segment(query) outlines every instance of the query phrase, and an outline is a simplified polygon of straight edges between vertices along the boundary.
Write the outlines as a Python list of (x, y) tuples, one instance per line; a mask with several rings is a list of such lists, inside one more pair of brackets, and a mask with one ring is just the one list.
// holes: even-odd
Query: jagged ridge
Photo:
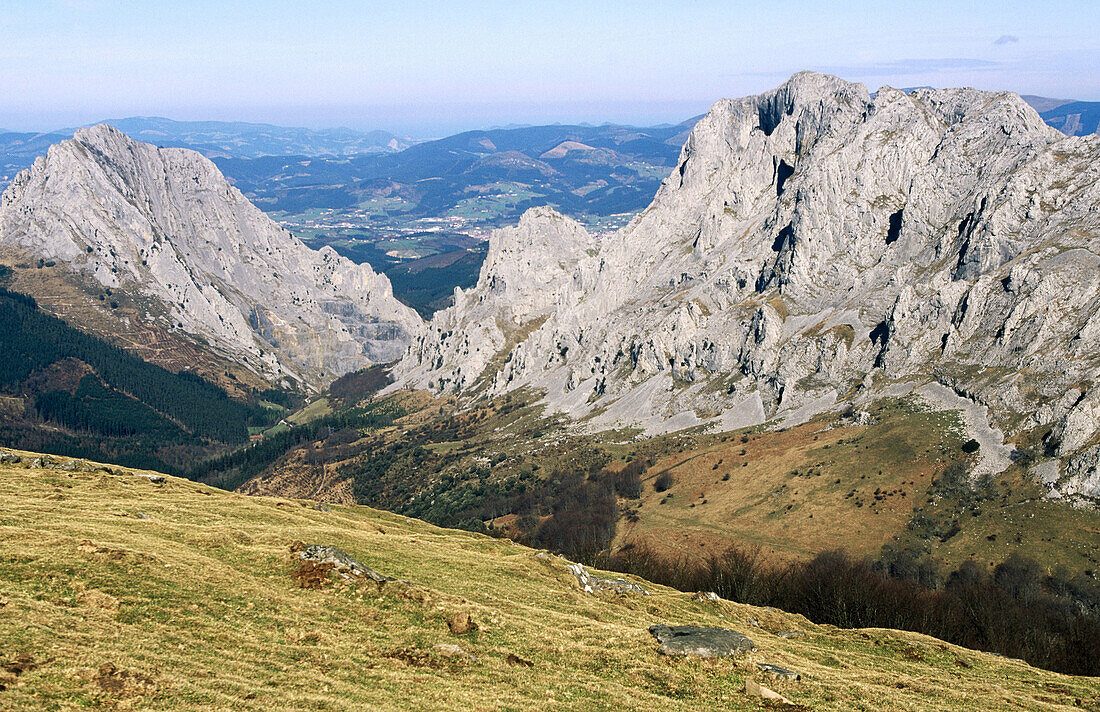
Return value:
[(820, 74), (800, 73), (771, 93), (718, 102), (692, 132), (676, 169), (663, 184), (652, 205), (623, 230), (597, 243), (570, 221), (546, 209), (530, 212), (516, 228), (495, 233), (478, 285), (437, 316), (396, 370), (403, 383), (448, 392), (502, 392), (525, 385), (543, 390), (550, 405), (600, 427), (635, 422), (653, 431), (709, 422), (732, 428), (779, 417), (791, 422), (844, 402), (919, 388), (940, 405), (966, 406), (983, 440), (986, 471), (1002, 470), (1012, 455), (999, 436), (1047, 427), (1046, 450), (1063, 459), (1069, 480), (1047, 466), (1046, 476), (1063, 496), (1100, 497), (1098, 426), (1100, 355), (1095, 349), (1100, 297), (1095, 236), (1100, 217), (1100, 138), (1061, 136), (1016, 95), (964, 89), (899, 91), (884, 87), (872, 98), (864, 86)]
[(107, 125), (79, 130), (73, 139), (59, 143), (12, 182), (0, 203), (0, 245), (45, 260), (58, 261), (104, 287), (121, 289), (149, 298), (145, 318), (169, 330), (181, 331), (219, 353), (271, 378), (288, 377), (314, 384), (369, 364), (397, 359), (422, 323), (414, 312), (394, 299), (388, 278), (338, 255), (330, 248), (314, 251), (274, 223), (225, 180), (214, 164), (193, 150), (160, 148), (134, 141)]

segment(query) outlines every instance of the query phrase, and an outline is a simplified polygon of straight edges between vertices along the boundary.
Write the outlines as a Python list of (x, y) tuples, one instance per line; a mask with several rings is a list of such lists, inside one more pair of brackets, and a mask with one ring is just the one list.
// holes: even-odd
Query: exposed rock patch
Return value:
[(566, 566), (574, 575), (580, 588), (587, 593), (594, 593), (602, 591), (607, 591), (622, 594), (639, 594), (648, 596), (650, 594), (643, 587), (635, 583), (619, 578), (612, 579), (597, 577), (587, 572), (581, 564), (571, 563)]
[(745, 691), (748, 695), (761, 698), (782, 706), (787, 707), (793, 706), (792, 702), (786, 698), (770, 689), (761, 685), (750, 678), (746, 678), (745, 683)]
[(794, 671), (781, 667), (764, 663), (758, 663), (757, 667), (763, 672), (779, 679), (783, 679), (795, 681), (801, 680), (801, 675)]
[(346, 577), (364, 577), (381, 584), (396, 580), (380, 574), (365, 566), (338, 548), (324, 545), (311, 545), (298, 553), (299, 558), (306, 564), (311, 564), (314, 571), (321, 567), (326, 567), (325, 572), (334, 571)]
[(707, 602), (720, 601), (721, 599), (717, 593), (713, 592), (698, 592), (692, 595), (692, 600), (699, 602)]
[(666, 655), (688, 655), (702, 657), (720, 657), (735, 656), (755, 649), (751, 639), (735, 631), (726, 628), (690, 626), (672, 626), (657, 624), (650, 627), (649, 631), (661, 644), (659, 652)]

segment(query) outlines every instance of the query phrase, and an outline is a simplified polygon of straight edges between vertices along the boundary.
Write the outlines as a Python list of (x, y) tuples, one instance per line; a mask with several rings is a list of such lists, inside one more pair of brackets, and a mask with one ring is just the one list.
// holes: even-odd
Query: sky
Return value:
[(289, 0), (0, 0), (0, 128), (23, 131), (52, 129), (129, 116), (164, 116), (180, 120), (241, 120), (320, 128), (383, 129), (414, 137), (440, 136), (462, 130), (520, 123), (675, 123), (704, 112), (717, 99), (757, 93), (775, 87), (796, 71), (812, 68), (877, 87), (970, 86), (1061, 98), (1100, 100), (1100, 11), (1095, 0), (840, 2), (798, 0), (659, 2), (480, 0), (476, 2)]

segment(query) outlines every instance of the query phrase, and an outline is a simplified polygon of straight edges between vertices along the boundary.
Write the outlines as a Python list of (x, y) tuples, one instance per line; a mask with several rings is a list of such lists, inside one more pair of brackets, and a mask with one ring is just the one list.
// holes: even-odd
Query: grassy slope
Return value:
[[(1067, 677), (896, 630), (839, 631), (792, 615), (725, 602), (693, 602), (688, 595), (649, 585), (652, 597), (598, 597), (580, 592), (561, 561), (543, 562), (530, 549), (361, 507), (337, 507), (326, 513), (292, 500), (244, 497), (171, 477), (163, 485), (122, 473), (45, 471), (0, 465), (0, 685), (0, 710), (81, 708), (285, 710), (316, 709), (643, 709), (648, 710), (765, 709), (762, 703), (741, 693), (746, 676), (763, 679), (754, 664), (767, 661), (803, 672), (804, 681), (764, 683), (813, 710), (976, 710), (1100, 708), (1100, 680)], [(674, 660), (660, 656), (646, 628), (656, 622), (724, 625), (748, 633), (758, 650), (737, 661)], [(292, 580), (290, 545), (296, 541), (339, 545), (371, 567), (414, 584), (334, 584), (320, 590), (298, 589)], [(450, 635), (445, 618), (458, 610), (472, 613), (482, 630), (461, 636)], [(435, 643), (457, 643), (479, 658), (458, 662), (432, 650)], [(781, 639), (773, 633), (796, 628), (809, 632), (805, 638)], [(27, 656), (39, 666), (15, 676), (19, 656)], [(533, 662), (532, 668), (507, 663), (509, 653)]]
[[(973, 460), (963, 450), (956, 413), (930, 411), (909, 400), (886, 399), (871, 406), (868, 425), (828, 414), (789, 429), (773, 431), (756, 428), (712, 435), (694, 430), (635, 441), (628, 432), (582, 433), (564, 428), (527, 394), (515, 395), (516, 409), (499, 400), (455, 415), (452, 404), (420, 392), (400, 392), (387, 398), (407, 415), (383, 430), (365, 431), (352, 459), (327, 458), (324, 472), (293, 454), (241, 489), (251, 494), (307, 496), (345, 503), (355, 502), (347, 468), (399, 441), (416, 442), (449, 463), (434, 460), (399, 478), (420, 496), (418, 502), (460, 499), (463, 487), (477, 487), (477, 463), (492, 458), (490, 482), (509, 481), (532, 473), (551, 478), (555, 471), (584, 471), (596, 460), (618, 470), (629, 459), (649, 460), (640, 500), (619, 499), (621, 511), (637, 513), (638, 521), (620, 518), (613, 546), (644, 539), (655, 549), (673, 557), (710, 552), (729, 544), (758, 547), (774, 560), (806, 559), (821, 551), (842, 547), (859, 556), (878, 557), (884, 544), (921, 551), (941, 562), (950, 571), (968, 558), (995, 566), (1015, 551), (1034, 557), (1048, 567), (1064, 564), (1073, 572), (1100, 569), (1100, 513), (1050, 501), (1019, 464), (997, 477), (990, 497), (970, 502), (970, 491), (948, 491), (937, 485), (948, 462)], [(371, 504), (400, 511), (411, 504), (406, 495), (372, 500)], [(666, 470), (676, 479), (669, 492), (655, 493), (653, 483)], [(452, 475), (456, 484), (437, 492), (431, 489), (442, 474)], [(933, 531), (911, 525), (919, 518), (935, 520)], [(440, 428), (448, 418), (463, 421), (459, 430)], [(495, 521), (502, 526), (516, 519), (510, 514)]]
[[(631, 454), (651, 457), (654, 463), (645, 473), (642, 500), (627, 505), (638, 514), (638, 522), (620, 521), (615, 545), (641, 539), (672, 556), (703, 553), (724, 542), (759, 548), (777, 560), (805, 559), (823, 550), (840, 547), (860, 556), (877, 557), (885, 544), (919, 549), (952, 569), (968, 559), (994, 566), (1015, 551), (1036, 558), (1049, 568), (1062, 563), (1075, 572), (1100, 567), (1100, 514), (1045, 499), (1045, 491), (1028, 476), (1025, 466), (1016, 465), (995, 478), (988, 493), (972, 499), (969, 491), (946, 491), (937, 485), (947, 464), (959, 460), (973, 462), (962, 450), (956, 413), (927, 411), (906, 400), (887, 400), (873, 406), (870, 425), (859, 425), (827, 416), (784, 430), (655, 439), (630, 445)], [(665, 493), (654, 492), (653, 482), (665, 470), (673, 474), (675, 484)], [(916, 517), (933, 518), (939, 527), (931, 534), (910, 524)], [(949, 533), (951, 523), (959, 524), (956, 533)]]
[(782, 558), (804, 558), (833, 547), (845, 546), (854, 554), (874, 556), (895, 535), (904, 530), (916, 506), (924, 499), (935, 476), (947, 458), (958, 455), (962, 440), (953, 434), (954, 414), (915, 411), (895, 403), (876, 409), (876, 425), (835, 427), (821, 419), (786, 430), (710, 440), (700, 446), (660, 458), (645, 476), (650, 482), (667, 470), (676, 482), (665, 494), (646, 487), (638, 509), (640, 520), (636, 525), (620, 525), (620, 542), (641, 537), (689, 553), (713, 542), (732, 541), (744, 546), (757, 546)]

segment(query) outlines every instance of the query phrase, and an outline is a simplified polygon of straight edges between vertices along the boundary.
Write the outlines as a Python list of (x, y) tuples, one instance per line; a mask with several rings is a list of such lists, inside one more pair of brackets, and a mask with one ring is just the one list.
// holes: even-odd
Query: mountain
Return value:
[(1100, 131), (1100, 102), (1092, 102), (1051, 98), (1029, 95), (1020, 97), (1036, 110), (1047, 124), (1070, 136), (1094, 134)]
[[(0, 450), (0, 500), (5, 503), (0, 554), (0, 636), (5, 640), (0, 675), (4, 708), (13, 712), (71, 707), (184, 709), (297, 710), (308, 708), (395, 710), (521, 709), (682, 711), (704, 709), (852, 710), (871, 706), (910, 710), (1058, 710), (1094, 707), (1100, 691), (1096, 677), (1057, 674), (924, 635), (881, 627), (842, 629), (781, 610), (677, 591), (630, 575), (621, 594), (599, 584), (618, 575), (580, 567), (591, 592), (585, 590), (569, 561), (502, 540), (432, 526), (410, 518), (353, 506), (319, 506), (307, 500), (241, 496), (155, 473)], [(650, 625), (715, 626), (748, 636), (754, 646), (738, 656), (707, 658), (663, 654)], [(978, 605), (964, 617), (992, 621), (1002, 637), (1031, 638), (1012, 620)], [(752, 694), (754, 684), (777, 691), (793, 704), (779, 707)], [(825, 598), (834, 582), (818, 577), (818, 597)], [(1088, 654), (1086, 639), (1073, 652)]]
[(972, 478), (1000, 472), (1018, 459), (1029, 458), (1052, 496), (1086, 504), (1100, 498), (1100, 356), (1093, 347), (1100, 324), (1100, 281), (1096, 277), (1100, 195), (1100, 137), (1067, 137), (1048, 126), (1018, 95), (963, 89), (899, 91), (884, 87), (872, 99), (864, 86), (813, 73), (799, 73), (773, 92), (717, 103), (696, 126), (652, 204), (620, 231), (597, 241), (579, 224), (547, 208), (529, 210), (516, 226), (495, 231), (476, 287), (456, 293), (454, 306), (438, 313), (395, 370), (399, 387), (422, 387), (438, 393), (496, 396), (526, 388), (541, 394), (546, 405), (594, 429), (632, 426), (654, 434), (703, 424), (721, 430), (768, 423), (775, 427), (800, 423), (819, 413), (863, 406), (911, 393), (935, 409), (959, 410), (979, 456)]
[(74, 138), (55, 145), (9, 185), (0, 204), (0, 245), (5, 263), (14, 270), (12, 286), (39, 299), (46, 308), (82, 328), (136, 348), (163, 335), (245, 368), (265, 380), (316, 386), (346, 372), (398, 357), (421, 327), (419, 316), (393, 298), (389, 281), (365, 265), (356, 265), (329, 248), (313, 251), (269, 219), (226, 182), (212, 162), (191, 150), (163, 148), (136, 142), (106, 124), (78, 131)]
[(131, 117), (103, 121), (134, 139), (164, 147), (180, 147), (195, 150), (210, 158), (219, 157), (255, 158), (263, 156), (294, 155), (344, 157), (362, 154), (393, 152), (403, 150), (413, 144), (411, 140), (399, 137), (391, 133), (377, 130), (364, 132), (343, 128), (317, 130), (313, 129), (285, 127), (259, 123), (206, 121), (177, 121), (160, 117)]
[(345, 160), (272, 157), (256, 159), (228, 158), (216, 160), (220, 169), (244, 192), (265, 210), (298, 212), (311, 208), (352, 208), (374, 199), (395, 198), (401, 205), (388, 207), (411, 217), (454, 215), (474, 220), (514, 218), (533, 205), (552, 203), (567, 212), (607, 215), (638, 210), (648, 204), (662, 177), (674, 163), (694, 119), (675, 126), (642, 128), (610, 125), (600, 127), (556, 125), (473, 131), (421, 143), (395, 154), (358, 156)]
[[(1020, 95), (1022, 99), (1036, 110), (1041, 115), (1046, 112), (1066, 104), (1072, 103), (1074, 100), (1061, 99), (1045, 97), (1034, 95)], [(931, 89), (934, 87), (922, 87)]]

